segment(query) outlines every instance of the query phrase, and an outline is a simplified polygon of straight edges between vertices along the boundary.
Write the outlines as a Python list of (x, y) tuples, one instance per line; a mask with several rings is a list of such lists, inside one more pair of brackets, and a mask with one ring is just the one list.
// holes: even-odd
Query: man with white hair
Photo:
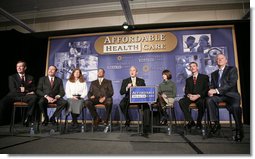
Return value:
[(236, 133), (234, 137), (233, 138), (234, 141), (241, 141), (243, 137), (242, 123), (241, 118), (240, 95), (238, 92), (237, 85), (238, 75), (237, 68), (233, 66), (228, 66), (227, 63), (227, 59), (225, 55), (221, 53), (216, 55), (216, 61), (219, 69), (215, 71), (211, 74), (211, 82), (210, 89), (208, 92), (208, 96), (206, 100), (206, 105), (209, 112), (210, 117), (210, 121), (214, 123), (213, 124), (211, 128), (210, 133), (214, 134), (219, 130), (221, 129), (221, 126), (219, 122), (219, 109), (217, 104), (220, 102), (226, 102), (227, 104), (227, 108), (233, 116), (235, 121), (236, 129), (235, 128)]
[[(124, 115), (126, 119), (126, 121), (125, 126), (128, 127), (130, 126), (130, 120), (131, 122), (129, 115), (128, 110), (130, 103), (130, 87), (139, 86), (145, 86), (145, 80), (137, 77), (138, 72), (136, 67), (135, 66), (131, 66), (129, 70), (130, 77), (127, 78), (122, 81), (120, 92), (121, 95), (125, 95), (123, 99), (121, 100), (120, 105), (121, 110)], [(145, 104), (144, 102), (143, 106), (144, 112), (144, 130), (145, 132), (148, 131), (150, 124), (150, 112), (149, 107), (147, 103)]]

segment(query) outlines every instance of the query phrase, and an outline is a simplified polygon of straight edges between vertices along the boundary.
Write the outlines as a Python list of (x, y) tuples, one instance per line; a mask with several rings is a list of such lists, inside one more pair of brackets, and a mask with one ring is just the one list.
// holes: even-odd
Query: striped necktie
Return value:
[(193, 84), (196, 85), (197, 79), (194, 75), (193, 80)]

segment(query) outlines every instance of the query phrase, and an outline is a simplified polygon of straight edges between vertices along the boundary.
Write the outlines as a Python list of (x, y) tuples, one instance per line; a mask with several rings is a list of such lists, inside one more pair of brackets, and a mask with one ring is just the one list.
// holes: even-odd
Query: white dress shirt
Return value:
[(87, 87), (86, 82), (81, 83), (78, 79), (75, 83), (74, 81), (74, 83), (69, 81), (69, 79), (66, 84), (65, 93), (66, 91), (66, 97), (68, 98), (72, 98), (74, 94), (80, 94), (81, 96), (81, 98), (85, 98), (87, 95)]

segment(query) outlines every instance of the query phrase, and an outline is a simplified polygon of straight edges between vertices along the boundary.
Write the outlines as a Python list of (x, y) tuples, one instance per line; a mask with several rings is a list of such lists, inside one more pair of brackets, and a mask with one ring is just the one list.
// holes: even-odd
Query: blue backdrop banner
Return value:
[[(191, 75), (188, 64), (193, 61), (197, 62), (199, 67), (199, 72), (210, 76), (211, 73), (217, 69), (215, 57), (218, 53), (224, 53), (228, 58), (228, 64), (238, 66), (237, 61), (237, 55), (235, 41), (234, 26), (213, 26), (203, 27), (181, 28), (175, 28), (152, 30), (144, 30), (128, 32), (117, 32), (94, 34), (77, 35), (58, 37), (50, 37), (49, 40), (47, 65), (56, 65), (58, 69), (58, 76), (63, 79), (65, 85), (73, 68), (80, 67), (85, 78), (88, 88), (93, 80), (97, 80), (97, 72), (98, 68), (104, 68), (105, 72), (105, 78), (112, 80), (114, 90), (112, 116), (113, 120), (119, 120), (118, 110), (119, 104), (123, 97), (119, 94), (122, 80), (129, 77), (129, 70), (130, 66), (135, 66), (138, 70), (138, 77), (143, 78), (147, 86), (158, 86), (162, 81), (162, 71), (166, 69), (170, 70), (172, 75), (172, 81), (176, 83), (177, 89), (177, 95), (175, 104), (175, 108), (177, 120), (184, 120), (183, 115), (180, 109), (177, 101), (184, 96), (185, 79)], [(222, 120), (228, 120), (228, 115), (226, 110), (221, 110)]]

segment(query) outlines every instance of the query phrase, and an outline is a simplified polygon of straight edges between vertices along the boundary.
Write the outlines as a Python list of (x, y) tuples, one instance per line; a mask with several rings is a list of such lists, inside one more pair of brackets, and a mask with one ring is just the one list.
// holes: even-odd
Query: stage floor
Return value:
[(68, 132), (64, 133), (57, 132), (50, 133), (51, 128), (55, 129), (55, 126), (41, 127), (41, 133), (37, 132), (33, 135), (28, 134), (30, 129), (17, 124), (14, 136), (9, 133), (9, 125), (0, 126), (0, 153), (12, 155), (13, 154), (63, 154), (104, 155), (102, 154), (108, 155), (112, 154), (117, 155), (138, 155), (136, 154), (145, 155), (151, 154), (160, 155), (168, 155), (205, 154), (215, 155), (222, 154), (227, 155), (240, 154), (248, 157), (251, 153), (250, 134), (250, 126), (244, 125), (244, 132), (245, 136), (242, 142), (236, 143), (231, 140), (232, 132), (229, 128), (225, 127), (221, 128), (223, 133), (219, 136), (203, 139), (199, 131), (193, 129), (191, 133), (184, 135), (182, 126), (176, 126), (172, 134), (168, 135), (164, 129), (159, 132), (153, 134), (149, 133), (148, 136), (138, 136), (135, 129), (131, 129), (127, 131), (120, 132), (118, 125), (113, 125), (113, 132), (104, 133), (102, 128), (100, 128), (96, 131), (93, 134), (89, 128), (88, 128), (85, 133), (81, 133), (79, 128), (73, 129), (69, 125)]

